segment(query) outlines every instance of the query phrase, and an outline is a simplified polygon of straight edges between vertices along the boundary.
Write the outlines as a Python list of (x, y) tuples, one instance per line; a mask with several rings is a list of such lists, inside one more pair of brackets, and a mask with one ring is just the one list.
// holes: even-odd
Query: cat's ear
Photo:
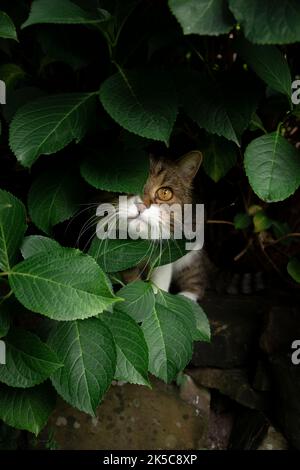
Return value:
[(178, 168), (179, 168), (183, 177), (189, 180), (192, 180), (195, 176), (198, 171), (203, 159), (203, 156), (201, 152), (197, 150), (195, 150), (186, 154), (177, 161)]

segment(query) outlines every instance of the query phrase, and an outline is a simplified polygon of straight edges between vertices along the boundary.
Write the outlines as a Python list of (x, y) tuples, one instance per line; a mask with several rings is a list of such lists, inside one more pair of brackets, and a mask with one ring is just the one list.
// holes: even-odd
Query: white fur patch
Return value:
[(151, 281), (160, 289), (165, 290), (163, 291), (168, 291), (171, 283), (172, 275), (172, 264), (166, 264), (168, 265), (160, 266), (154, 269), (151, 277)]
[(184, 296), (195, 302), (197, 302), (198, 297), (197, 294), (191, 292), (185, 291), (180, 292), (179, 294)]
[(192, 265), (193, 262), (198, 258), (199, 258), (199, 251), (201, 250), (195, 249), (197, 250), (192, 250), (185, 255), (184, 256), (173, 263), (174, 273), (175, 275), (185, 268), (186, 267)]

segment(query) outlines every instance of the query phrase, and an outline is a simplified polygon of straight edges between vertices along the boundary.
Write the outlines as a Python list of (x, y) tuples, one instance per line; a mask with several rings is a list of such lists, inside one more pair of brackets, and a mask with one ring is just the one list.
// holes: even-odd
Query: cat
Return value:
[[(127, 203), (127, 216), (129, 230), (138, 226), (142, 238), (151, 227), (163, 226), (167, 215), (166, 206), (176, 203), (182, 207), (185, 204), (191, 204), (193, 200), (192, 196), (193, 182), (202, 162), (202, 155), (200, 151), (195, 150), (186, 154), (178, 160), (174, 161), (163, 158), (156, 159), (150, 155), (150, 165), (149, 174), (142, 194), (129, 196)], [(156, 287), (165, 291), (169, 291), (171, 283), (175, 283), (180, 294), (196, 302), (203, 297), (205, 290), (205, 281), (206, 259), (205, 254), (202, 250), (194, 249), (175, 262), (154, 268), (150, 279)], [(123, 280), (127, 283), (139, 278), (139, 268), (133, 268), (122, 273)]]
[[(150, 163), (149, 174), (142, 193), (137, 195), (132, 195), (126, 198), (125, 211), (117, 211), (120, 219), (120, 213), (126, 219), (128, 230), (137, 228), (141, 238), (149, 238), (149, 228), (152, 228), (156, 240), (162, 238), (161, 227), (164, 223), (168, 224), (172, 234), (174, 220), (170, 220), (166, 207), (176, 204), (181, 207), (186, 204), (193, 204), (193, 181), (201, 165), (203, 157), (200, 151), (195, 150), (186, 154), (176, 161), (150, 156)], [(238, 294), (248, 294), (266, 289), (261, 272), (250, 274), (252, 273), (241, 274), (223, 271), (217, 268), (207, 255), (206, 251), (200, 247), (189, 252), (181, 258), (174, 262), (154, 268), (150, 277), (153, 285), (160, 289), (167, 291), (175, 285), (180, 294), (196, 302), (202, 299), (206, 291), (211, 290), (219, 293)], [(146, 275), (147, 261), (139, 266), (129, 269), (120, 273), (124, 282), (128, 283), (139, 279), (142, 274)], [(112, 195), (108, 193), (107, 198), (111, 201)]]

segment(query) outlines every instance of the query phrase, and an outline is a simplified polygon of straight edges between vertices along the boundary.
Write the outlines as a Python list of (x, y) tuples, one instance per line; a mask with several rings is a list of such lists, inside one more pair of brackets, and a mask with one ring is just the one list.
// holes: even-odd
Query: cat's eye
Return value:
[(170, 188), (166, 187), (159, 188), (156, 194), (159, 199), (163, 201), (169, 201), (173, 196), (173, 192)]

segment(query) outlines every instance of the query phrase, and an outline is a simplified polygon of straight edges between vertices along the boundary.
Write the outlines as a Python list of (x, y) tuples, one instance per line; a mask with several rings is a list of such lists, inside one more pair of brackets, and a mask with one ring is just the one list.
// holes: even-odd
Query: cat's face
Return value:
[[(148, 178), (144, 187), (143, 194), (131, 196), (128, 200), (126, 217), (128, 222), (128, 229), (140, 232), (140, 238), (150, 238), (155, 239), (164, 238), (164, 232), (172, 231), (172, 226), (176, 217), (176, 207), (178, 210), (185, 204), (192, 203), (192, 186), (193, 180), (200, 166), (202, 159), (202, 154), (198, 151), (193, 151), (183, 156), (179, 161), (171, 161), (163, 159), (156, 160), (150, 157), (150, 169)], [(170, 210), (174, 211), (170, 217)]]

